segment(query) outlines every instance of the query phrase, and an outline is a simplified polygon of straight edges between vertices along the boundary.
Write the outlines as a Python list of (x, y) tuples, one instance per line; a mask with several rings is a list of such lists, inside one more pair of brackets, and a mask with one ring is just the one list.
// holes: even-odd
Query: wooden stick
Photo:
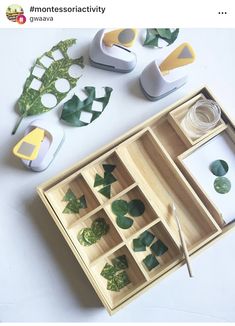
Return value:
[(183, 234), (183, 233), (179, 219), (176, 213), (176, 208), (174, 202), (172, 205), (173, 214), (176, 220), (179, 232), (180, 239), (183, 251), (185, 258), (186, 263), (188, 270), (189, 276), (192, 277), (193, 277), (192, 271), (189, 260), (189, 253), (186, 244)]

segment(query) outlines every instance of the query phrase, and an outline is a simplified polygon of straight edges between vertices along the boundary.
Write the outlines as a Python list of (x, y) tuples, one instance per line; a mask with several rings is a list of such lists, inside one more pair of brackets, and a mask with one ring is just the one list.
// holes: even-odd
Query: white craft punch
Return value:
[(32, 122), (25, 130), (24, 136), (15, 146), (13, 150), (13, 154), (21, 159), (24, 165), (29, 169), (36, 172), (41, 172), (48, 168), (52, 162), (60, 148), (63, 142), (64, 138), (64, 132), (61, 126), (44, 120), (38, 119)]
[(187, 76), (184, 69), (178, 68), (194, 62), (195, 58), (195, 53), (191, 46), (187, 43), (183, 43), (172, 52), (160, 65), (156, 59), (148, 65), (146, 67), (143, 71), (140, 77), (140, 84), (144, 94), (149, 100), (154, 101), (158, 100), (168, 95), (176, 90), (185, 84), (187, 80)]
[(93, 66), (98, 68), (116, 72), (127, 73), (131, 71), (135, 68), (137, 60), (135, 52), (130, 51), (127, 47), (132, 45), (136, 37), (136, 30), (132, 29), (125, 29), (113, 31), (114, 32), (105, 33), (105, 28), (97, 32), (90, 46), (89, 51), (89, 55), (90, 61)]

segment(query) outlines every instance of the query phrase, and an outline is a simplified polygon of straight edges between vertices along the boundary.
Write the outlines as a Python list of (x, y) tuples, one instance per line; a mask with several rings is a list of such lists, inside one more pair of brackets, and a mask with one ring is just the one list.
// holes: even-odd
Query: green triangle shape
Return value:
[(111, 185), (108, 185), (104, 187), (99, 190), (99, 194), (100, 193), (104, 196), (109, 199), (111, 196)]

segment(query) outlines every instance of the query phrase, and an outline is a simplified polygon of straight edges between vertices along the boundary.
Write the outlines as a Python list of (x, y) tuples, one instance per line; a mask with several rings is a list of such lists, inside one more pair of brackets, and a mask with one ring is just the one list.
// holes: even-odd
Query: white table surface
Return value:
[[(25, 321), (136, 322), (183, 321), (202, 322), (235, 321), (235, 282), (234, 278), (235, 262), (234, 256), (235, 244), (235, 236), (233, 232), (193, 259), (192, 266), (195, 277), (189, 280), (185, 266), (169, 276), (112, 317), (108, 315), (79, 265), (35, 191), (36, 186), (47, 180), (130, 129), (188, 93), (206, 83), (235, 120), (234, 100), (235, 70), (234, 66), (235, 50), (235, 30), (197, 29), (181, 30), (176, 44), (189, 40), (197, 54), (197, 61), (192, 67), (188, 83), (181, 89), (158, 102), (150, 102), (143, 97), (138, 82), (138, 77), (143, 68), (152, 60), (168, 53), (175, 45), (162, 50), (143, 48), (139, 39), (134, 48), (138, 56), (138, 62), (134, 71), (128, 74), (121, 74), (100, 70), (87, 65), (76, 87), (76, 92), (89, 85), (93, 85), (97, 87), (110, 86), (114, 89), (111, 101), (105, 112), (91, 125), (81, 128), (74, 128), (64, 125), (66, 140), (54, 163), (44, 173), (34, 173), (26, 170), (11, 153), (12, 147), (22, 135), (25, 127), (33, 118), (26, 118), (16, 135), (11, 137), (11, 131), (17, 118), (14, 107), (21, 93), (23, 84), (34, 59), (62, 39), (74, 37), (79, 39), (72, 54), (83, 54), (88, 64), (88, 46), (96, 30), (68, 29), (21, 29), (7, 30), (1, 29), (0, 34), (1, 45), (0, 60), (1, 109), (0, 114), (0, 174), (1, 196), (0, 234), (0, 321)], [(47, 119), (58, 120), (60, 107), (40, 117)]]

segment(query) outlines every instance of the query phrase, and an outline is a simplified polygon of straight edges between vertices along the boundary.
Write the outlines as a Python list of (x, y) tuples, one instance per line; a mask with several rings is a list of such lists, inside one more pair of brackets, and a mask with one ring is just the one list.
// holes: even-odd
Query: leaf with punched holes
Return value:
[[(113, 89), (109, 87), (104, 87), (105, 93), (103, 97), (97, 98), (95, 88), (89, 86), (84, 88), (87, 97), (85, 100), (81, 101), (77, 95), (73, 95), (73, 97), (64, 103), (62, 113), (60, 118), (67, 123), (72, 126), (79, 127), (85, 126), (91, 123), (99, 117), (102, 113), (106, 107), (109, 102), (111, 94)], [(88, 113), (92, 116), (90, 122), (85, 122), (81, 120), (81, 114), (84, 112)], [(102, 111), (97, 111), (93, 110), (93, 106), (94, 102), (98, 102), (102, 103)]]
[[(76, 86), (77, 82), (80, 77), (72, 77), (69, 73), (69, 68), (73, 65), (77, 65), (83, 68), (84, 66), (82, 57), (74, 59), (70, 59), (67, 53), (68, 49), (76, 43), (76, 39), (66, 39), (68, 40), (61, 41), (56, 45), (35, 60), (35, 62), (31, 68), (29, 77), (26, 80), (23, 89), (23, 91), (18, 101), (18, 110), (20, 117), (12, 132), (14, 135), (24, 117), (42, 114), (52, 109), (47, 107), (42, 102), (42, 96), (46, 94), (51, 94), (56, 97), (56, 103), (53, 107), (57, 105), (67, 96), (68, 92)], [(68, 91), (62, 92), (58, 91), (55, 84), (58, 79), (65, 79), (69, 82), (69, 87)], [(44, 71), (41, 77), (34, 76), (34, 70), (38, 68)], [(53, 53), (56, 51), (60, 51), (62, 58), (58, 60), (54, 60)], [(31, 84), (35, 81), (40, 85), (38, 89), (31, 88)], [(51, 64), (47, 67), (43, 61), (44, 58), (50, 60)]]

